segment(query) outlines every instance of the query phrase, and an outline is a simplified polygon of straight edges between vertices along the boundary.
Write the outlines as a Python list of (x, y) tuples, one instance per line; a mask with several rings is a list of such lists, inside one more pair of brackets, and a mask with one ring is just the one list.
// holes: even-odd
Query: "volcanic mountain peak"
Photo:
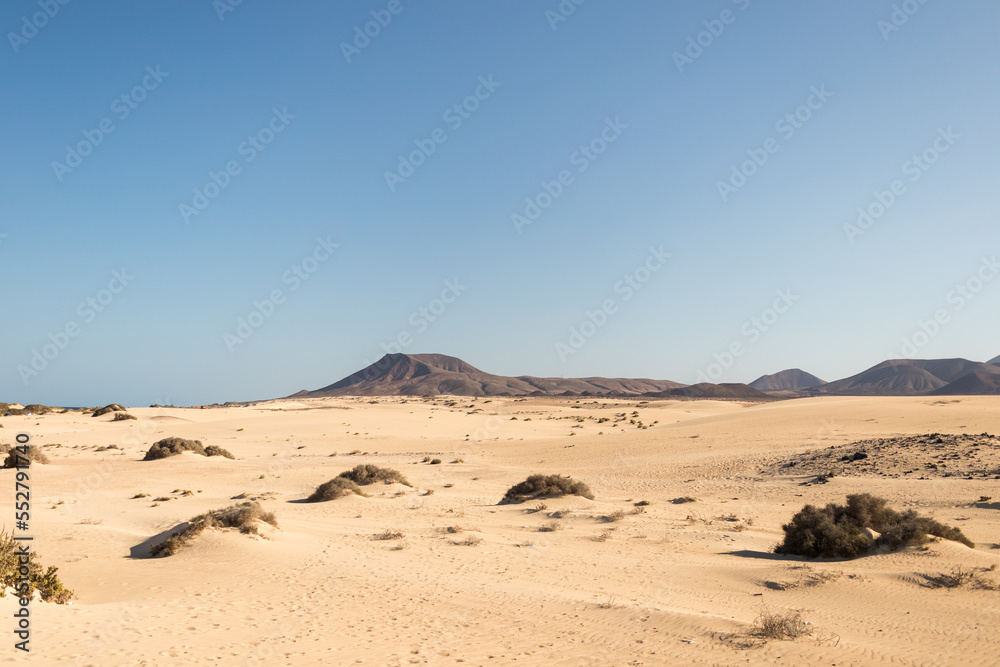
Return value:
[(772, 391), (787, 391), (811, 388), (826, 384), (823, 380), (800, 369), (790, 369), (769, 375), (765, 375), (750, 383), (749, 386), (759, 391), (765, 392)]
[(1000, 356), (997, 357), (987, 362), (988, 364), (1000, 366)]
[(1000, 372), (995, 372), (979, 369), (969, 373), (941, 388), (930, 393), (933, 395), (991, 395), (1000, 394)]

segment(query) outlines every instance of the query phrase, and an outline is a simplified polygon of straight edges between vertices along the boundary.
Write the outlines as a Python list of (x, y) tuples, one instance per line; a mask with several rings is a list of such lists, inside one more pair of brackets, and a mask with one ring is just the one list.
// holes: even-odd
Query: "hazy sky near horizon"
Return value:
[(255, 0), (118, 3), (10, 0), (0, 8), (3, 102), (0, 112), (0, 275), (4, 284), (0, 400), (67, 405), (224, 402), (275, 397), (332, 383), (391, 351), (444, 353), (500, 375), (641, 377), (739, 382), (795, 366), (833, 381), (892, 357), (989, 359), (1000, 353), (996, 335), (1000, 302), (997, 257), (1000, 45), (1000, 5), (989, 1), (853, 0), (819, 3), (713, 0), (709, 2), (545, 1), (494, 3), (393, 1), (268, 3)]

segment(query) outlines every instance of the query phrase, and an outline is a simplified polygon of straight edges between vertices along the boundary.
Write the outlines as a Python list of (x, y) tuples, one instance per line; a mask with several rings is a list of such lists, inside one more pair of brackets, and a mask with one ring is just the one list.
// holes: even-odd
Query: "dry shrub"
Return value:
[[(783, 526), (785, 540), (775, 548), (775, 553), (813, 558), (822, 557), (856, 558), (884, 547), (894, 551), (907, 546), (923, 544), (932, 536), (960, 542), (971, 547), (975, 546), (956, 528), (947, 526), (927, 517), (922, 517), (912, 510), (900, 513), (888, 507), (886, 500), (866, 494), (856, 494), (847, 496), (847, 506), (828, 504), (823, 508), (807, 505), (793, 517), (792, 522)], [(882, 533), (876, 540), (866, 529)]]
[(925, 574), (921, 575), (925, 580), (924, 586), (930, 588), (968, 588), (976, 590), (989, 590), (993, 591), (1000, 590), (1000, 586), (994, 581), (985, 576), (985, 572), (992, 571), (987, 568), (973, 568), (967, 569), (961, 566), (956, 566), (949, 574), (941, 573), (935, 575)]
[(553, 521), (539, 527), (537, 532), (555, 532), (562, 529), (562, 525), (555, 521)]
[(112, 420), (115, 422), (120, 421), (133, 420), (137, 420), (137, 417), (126, 412), (116, 412)]
[(353, 481), (343, 477), (337, 477), (319, 486), (307, 499), (308, 502), (321, 502), (335, 500), (352, 494), (364, 495), (358, 485)]
[(338, 477), (350, 480), (356, 484), (362, 486), (372, 484), (378, 482), (384, 482), (385, 484), (398, 483), (407, 486), (412, 486), (399, 472), (393, 469), (379, 467), (372, 464), (361, 464), (351, 470), (340, 473)]
[(13, 446), (8, 446), (5, 455), (4, 468), (17, 468), (20, 461), (21, 467), (29, 466), (35, 463), (48, 464), (49, 460), (40, 447), (32, 444), (25, 446), (21, 444), (21, 450)]
[(687, 496), (675, 498), (671, 502), (674, 504), (683, 504), (697, 502), (697, 498), (692, 497)]
[(211, 511), (191, 519), (185, 529), (175, 532), (164, 542), (155, 544), (150, 547), (150, 556), (155, 557), (173, 555), (186, 546), (196, 537), (206, 530), (212, 528), (237, 528), (241, 534), (259, 534), (259, 524), (263, 522), (278, 527), (274, 513), (265, 511), (257, 502), (243, 502), (223, 509)]
[(620, 509), (617, 509), (607, 515), (602, 516), (601, 520), (606, 523), (611, 523), (620, 521), (625, 518), (626, 515), (624, 511)]
[(577, 495), (591, 500), (595, 497), (586, 484), (561, 475), (543, 475), (538, 474), (529, 476), (525, 481), (510, 487), (502, 500), (500, 504), (513, 503), (519, 503), (533, 499), (558, 497), (568, 495)]
[(235, 457), (227, 450), (215, 445), (211, 445), (205, 448), (205, 452), (206, 456), (221, 456), (228, 459), (235, 460)]
[(143, 460), (148, 461), (166, 458), (188, 451), (204, 456), (222, 456), (229, 459), (235, 459), (233, 455), (223, 448), (212, 445), (206, 449), (200, 441), (173, 437), (168, 437), (154, 443), (147, 452)]
[[(29, 552), (26, 564), (22, 559), (19, 548), (24, 544), (15, 540), (12, 534), (0, 530), (0, 597), (5, 596), (8, 589), (12, 589), (18, 596), (29, 597), (37, 590), (42, 600), (59, 604), (67, 604), (72, 598), (74, 593), (64, 587), (57, 574), (59, 568), (53, 567), (44, 568), (37, 562), (35, 551)], [(27, 581), (22, 580), (22, 568), (27, 568)]]
[(154, 443), (147, 452), (143, 460), (148, 461), (166, 458), (180, 454), (186, 451), (190, 451), (205, 456), (206, 451), (201, 441), (191, 440), (175, 437), (168, 437)]
[(462, 540), (452, 540), (451, 543), (452, 545), (461, 546), (477, 546), (485, 540), (476, 536), (471, 536), (471, 535)]
[(114, 412), (124, 412), (125, 408), (118, 404), (110, 404), (106, 406), (98, 409), (93, 412), (92, 417), (102, 416), (109, 413)]
[(762, 639), (793, 640), (812, 634), (813, 628), (802, 620), (801, 610), (792, 610), (781, 613), (772, 612), (765, 608), (760, 613), (749, 630), (749, 634)]
[(404, 538), (405, 536), (402, 532), (386, 530), (381, 533), (375, 535), (372, 539), (383, 541), (396, 540)]

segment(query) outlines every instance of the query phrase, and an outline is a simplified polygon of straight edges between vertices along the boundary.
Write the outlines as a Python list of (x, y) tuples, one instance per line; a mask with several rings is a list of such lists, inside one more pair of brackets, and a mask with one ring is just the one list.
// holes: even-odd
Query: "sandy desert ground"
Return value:
[[(866, 439), (902, 435), (998, 432), (1000, 398), (823, 398), (766, 403), (438, 397), (281, 401), (249, 407), (205, 409), (135, 408), (136, 422), (71, 413), (3, 418), (0, 441), (11, 445), (17, 430), (29, 430), (52, 461), (32, 468), (33, 536), (42, 564), (60, 566), (60, 577), (78, 596), (72, 605), (33, 604), (32, 655), (13, 650), (13, 597), (0, 600), (8, 628), (0, 662), (62, 665), (543, 665), (547, 666), (706, 665), (997, 665), (1000, 647), (1000, 591), (930, 588), (924, 575), (1000, 564), (1000, 503), (979, 497), (1000, 498), (1000, 480), (882, 475), (838, 476), (821, 485), (776, 466), (797, 454)], [(771, 554), (785, 522), (806, 503), (843, 502), (847, 494), (864, 491), (883, 496), (897, 509), (915, 509), (962, 529), (976, 549), (947, 541), (848, 561), (805, 561)], [(147, 558), (148, 546), (199, 513), (231, 505), (244, 493), (276, 514), (280, 528), (263, 538), (210, 530), (174, 557)], [(370, 498), (354, 496), (323, 503), (302, 502), (317, 486), (361, 462), (397, 468), (413, 485), (366, 486)], [(590, 485), (597, 499), (569, 497), (519, 505), (498, 505), (507, 488), (534, 472), (567, 474)], [(815, 632), (797, 641), (746, 642), (746, 630), (763, 609), (800, 610)], [(171, 435), (226, 447), (238, 460), (189, 454), (148, 462), (140, 460), (151, 443)], [(0, 512), (13, 523), (14, 472), (6, 469)], [(401, 540), (372, 539), (387, 530), (405, 533)], [(611, 428), (616, 413), (629, 419)]]

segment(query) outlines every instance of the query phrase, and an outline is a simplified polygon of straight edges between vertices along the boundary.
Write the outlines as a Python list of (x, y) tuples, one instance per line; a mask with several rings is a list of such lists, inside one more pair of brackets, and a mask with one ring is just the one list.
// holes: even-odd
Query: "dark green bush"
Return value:
[[(783, 525), (785, 540), (775, 548), (775, 553), (813, 558), (823, 557), (855, 558), (885, 547), (894, 551), (907, 546), (923, 544), (932, 536), (959, 542), (971, 547), (973, 543), (965, 537), (959, 529), (942, 524), (928, 517), (922, 517), (912, 510), (900, 513), (888, 507), (886, 500), (867, 494), (856, 494), (847, 496), (847, 505), (829, 504), (822, 508), (807, 505), (793, 517), (791, 523)], [(866, 528), (881, 534), (876, 540), (868, 533)]]
[(43, 601), (65, 604), (72, 599), (74, 593), (64, 587), (57, 574), (58, 568), (54, 567), (43, 568), (37, 561), (35, 552), (31, 552), (28, 557), (28, 579), (26, 588), (17, 588), (24, 585), (21, 581), (19, 547), (22, 543), (15, 541), (12, 534), (0, 531), (0, 597), (5, 597), (8, 589), (13, 589), (17, 595), (31, 596), (37, 589)]
[(574, 480), (568, 476), (535, 474), (528, 477), (525, 481), (511, 487), (506, 493), (501, 503), (518, 503), (539, 498), (548, 498), (569, 495), (577, 495), (591, 500), (595, 497), (586, 484)]

